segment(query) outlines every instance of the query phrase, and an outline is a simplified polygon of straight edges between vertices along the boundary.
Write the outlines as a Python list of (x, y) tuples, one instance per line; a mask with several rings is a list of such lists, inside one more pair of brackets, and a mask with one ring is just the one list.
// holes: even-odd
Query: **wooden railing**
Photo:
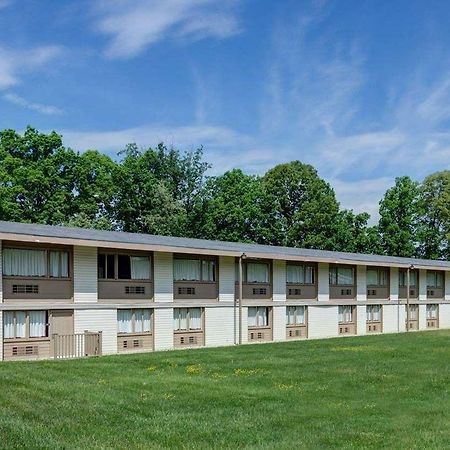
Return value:
[(53, 357), (56, 359), (78, 358), (92, 356), (98, 356), (102, 354), (102, 332), (93, 332), (85, 331), (84, 333), (64, 334), (52, 334), (53, 346)]

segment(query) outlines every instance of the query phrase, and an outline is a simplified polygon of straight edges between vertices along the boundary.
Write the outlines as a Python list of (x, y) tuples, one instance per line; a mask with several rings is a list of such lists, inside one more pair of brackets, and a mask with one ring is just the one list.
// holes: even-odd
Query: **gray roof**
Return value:
[(196, 239), (110, 231), (106, 231), (69, 227), (0, 221), (0, 232), (4, 239), (6, 234), (43, 237), (48, 238), (55, 238), (56, 243), (59, 239), (83, 241), (88, 245), (88, 241), (98, 241), (110, 244), (115, 243), (123, 245), (130, 244), (135, 245), (177, 248), (185, 252), (189, 249), (207, 250), (213, 252), (228, 253), (235, 256), (245, 253), (270, 258), (275, 256), (279, 258), (284, 255), (288, 259), (297, 257), (301, 259), (315, 259), (336, 260), (336, 262), (366, 262), (372, 264), (407, 266), (411, 264), (418, 266), (426, 266), (445, 269), (450, 269), (450, 261), (431, 260), (351, 253), (265, 245)]

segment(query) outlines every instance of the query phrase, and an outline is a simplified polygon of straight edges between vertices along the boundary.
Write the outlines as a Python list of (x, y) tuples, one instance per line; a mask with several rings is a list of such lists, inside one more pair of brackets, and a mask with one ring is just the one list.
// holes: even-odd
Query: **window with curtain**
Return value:
[(442, 288), (443, 286), (444, 277), (442, 272), (434, 271), (427, 271), (427, 287), (430, 288)]
[(23, 249), (5, 248), (3, 251), (3, 271), (4, 275), (15, 276), (26, 276), (43, 277), (47, 276), (47, 253), (45, 250)]
[(369, 286), (386, 287), (388, 283), (389, 277), (389, 269), (379, 268), (367, 268), (366, 277), (367, 275), (367, 285)]
[(48, 337), (47, 311), (4, 311), (4, 324), (3, 326), (4, 338), (31, 338)]
[(409, 320), (418, 320), (418, 309), (417, 305), (410, 305), (409, 312)]
[(250, 263), (246, 263), (246, 277), (243, 277), (245, 281), (250, 283), (254, 282), (259, 283), (269, 283), (269, 265), (266, 263), (252, 263), (248, 262)]
[(147, 256), (130, 256), (130, 265), (131, 279), (142, 280), (146, 280), (150, 279), (150, 258)]
[(174, 315), (174, 331), (202, 330), (202, 312), (201, 308), (175, 308), (173, 313)]
[[(407, 285), (407, 271), (400, 271), (399, 274), (399, 286), (402, 287), (406, 287)], [(417, 272), (412, 270), (410, 272), (410, 287), (414, 288), (415, 287), (417, 286)]]
[(354, 269), (351, 267), (336, 266), (338, 267), (330, 267), (329, 272), (329, 281), (330, 285), (349, 285), (354, 286)]
[(286, 279), (287, 283), (300, 284), (314, 284), (314, 267), (305, 265), (298, 265), (288, 264), (286, 267)]
[(212, 282), (216, 281), (216, 264), (214, 260), (202, 260), (202, 280)]
[(436, 304), (430, 304), (426, 305), (426, 318), (429, 319), (437, 319), (438, 317), (438, 305)]
[(50, 277), (65, 278), (69, 277), (69, 253), (65, 251), (50, 251), (49, 256), (49, 261)]
[(305, 306), (291, 306), (286, 308), (286, 319), (287, 325), (301, 325), (305, 324)]
[(352, 309), (352, 305), (342, 305), (338, 307), (338, 319), (340, 323), (349, 323), (353, 321)]
[(182, 259), (174, 258), (174, 281), (201, 281), (201, 261), (198, 259)]
[(119, 333), (131, 333), (133, 332), (132, 325), (132, 310), (128, 309), (123, 309), (125, 310), (117, 310), (118, 330)]
[(366, 316), (367, 322), (377, 322), (381, 321), (381, 305), (368, 305), (366, 308)]
[(151, 313), (149, 309), (133, 309), (134, 319), (134, 328), (133, 332), (138, 333), (147, 332), (151, 332)]
[(248, 327), (262, 327), (269, 326), (269, 309), (266, 307), (248, 307)]
[(111, 280), (115, 279), (124, 280), (151, 280), (151, 262), (149, 256), (118, 254), (98, 254), (98, 278)]

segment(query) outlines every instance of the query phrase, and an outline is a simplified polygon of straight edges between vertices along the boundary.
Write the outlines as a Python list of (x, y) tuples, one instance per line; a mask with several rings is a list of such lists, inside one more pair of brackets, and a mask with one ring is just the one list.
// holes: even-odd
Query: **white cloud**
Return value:
[(64, 113), (63, 110), (54, 106), (31, 102), (15, 94), (11, 93), (6, 93), (3, 97), (3, 99), (18, 106), (43, 114), (48, 115), (60, 115)]
[(20, 76), (22, 73), (31, 72), (35, 70), (40, 69), (48, 63), (60, 56), (64, 51), (62, 47), (58, 46), (42, 46), (24, 50), (15, 50), (0, 46), (0, 89), (8, 88), (17, 84), (20, 82)]
[(12, 0), (0, 0), (0, 9), (6, 8), (6, 7), (10, 6), (13, 2)]
[(134, 0), (112, 1), (99, 0), (93, 10), (96, 17), (96, 27), (98, 31), (111, 37), (111, 41), (106, 51), (107, 56), (113, 58), (129, 58), (137, 55), (143, 51), (149, 46), (168, 37), (182, 39), (197, 40), (209, 37), (221, 39), (235, 35), (240, 31), (238, 22), (234, 10), (235, 1), (219, 0)]

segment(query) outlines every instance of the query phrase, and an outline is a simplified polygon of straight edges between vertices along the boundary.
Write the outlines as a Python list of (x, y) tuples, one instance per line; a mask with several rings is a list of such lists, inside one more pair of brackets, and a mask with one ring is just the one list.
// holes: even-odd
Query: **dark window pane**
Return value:
[(105, 278), (106, 270), (106, 258), (104, 254), (98, 254), (98, 277), (99, 279), (103, 279)]
[(131, 279), (131, 270), (130, 257), (127, 255), (118, 255), (118, 278), (121, 279), (127, 279), (127, 280)]
[(114, 263), (115, 259), (114, 255), (107, 255), (107, 278), (109, 279), (113, 279), (115, 278), (114, 273), (115, 275), (115, 271), (114, 267), (115, 265)]

